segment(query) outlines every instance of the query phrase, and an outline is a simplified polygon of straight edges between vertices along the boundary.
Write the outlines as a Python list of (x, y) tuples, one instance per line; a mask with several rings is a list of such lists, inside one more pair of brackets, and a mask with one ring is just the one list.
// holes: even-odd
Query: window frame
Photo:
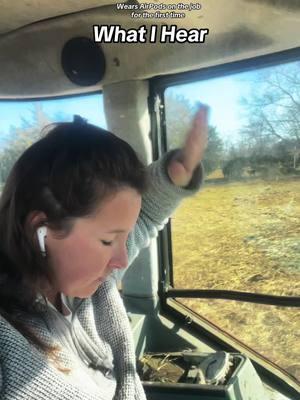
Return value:
[(70, 98), (83, 97), (91, 95), (95, 95), (98, 94), (103, 95), (103, 91), (101, 90), (94, 90), (90, 92), (88, 92), (67, 94), (63, 95), (56, 95), (50, 96), (52, 95), (40, 97), (12, 97), (6, 98), (0, 97), (0, 103), (3, 102), (29, 102), (38, 101), (57, 100), (61, 100)]
[[(216, 345), (228, 351), (241, 351), (249, 357), (262, 377), (268, 382), (272, 382), (272, 387), (277, 388), (287, 396), (299, 394), (300, 388), (299, 382), (284, 370), (269, 360), (203, 317), (177, 301), (176, 298), (223, 299), (249, 302), (270, 305), (277, 305), (289, 307), (300, 307), (300, 296), (279, 296), (221, 290), (188, 289), (182, 290), (174, 288), (172, 248), (171, 218), (164, 229), (159, 233), (158, 242), (159, 286), (159, 297), (162, 312), (168, 315), (172, 315), (174, 319), (197, 335), (206, 338)], [(151, 118), (151, 136), (153, 147), (153, 159), (157, 159), (167, 151), (167, 139), (164, 91), (169, 87), (213, 78), (222, 77), (236, 73), (254, 70), (261, 68), (274, 66), (300, 60), (300, 47), (292, 49), (228, 63), (187, 72), (157, 77), (150, 79), (150, 89), (149, 106)]]

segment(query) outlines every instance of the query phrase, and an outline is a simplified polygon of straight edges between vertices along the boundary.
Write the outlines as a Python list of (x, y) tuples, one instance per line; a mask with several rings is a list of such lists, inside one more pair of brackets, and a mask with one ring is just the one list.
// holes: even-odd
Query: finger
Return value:
[(185, 142), (183, 149), (183, 162), (185, 166), (188, 171), (193, 170), (202, 158), (206, 147), (208, 142), (208, 114), (209, 110), (207, 106), (201, 106), (201, 107), (195, 116), (192, 125), (192, 127), (187, 136)]
[(199, 109), (196, 113), (193, 122), (193, 127), (199, 128), (203, 128), (203, 129), (208, 126), (208, 121), (209, 107), (206, 105), (202, 104)]
[(208, 107), (206, 106), (201, 106), (201, 107), (196, 114), (193, 120), (192, 127), (189, 132), (186, 138), (186, 143), (184, 143), (188, 146), (192, 146), (194, 145), (193, 141), (198, 140), (199, 143), (204, 143), (207, 141), (208, 127)]

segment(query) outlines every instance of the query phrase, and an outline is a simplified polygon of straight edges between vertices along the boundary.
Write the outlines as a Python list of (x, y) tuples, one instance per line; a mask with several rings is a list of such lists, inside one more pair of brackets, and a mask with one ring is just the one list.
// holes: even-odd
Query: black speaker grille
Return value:
[(105, 67), (106, 67), (104, 54), (101, 48), (90, 39), (85, 37), (77, 37), (70, 40), (64, 45), (61, 56), (62, 68), (69, 79), (74, 83), (81, 86), (89, 86), (94, 85), (101, 81), (105, 73)]

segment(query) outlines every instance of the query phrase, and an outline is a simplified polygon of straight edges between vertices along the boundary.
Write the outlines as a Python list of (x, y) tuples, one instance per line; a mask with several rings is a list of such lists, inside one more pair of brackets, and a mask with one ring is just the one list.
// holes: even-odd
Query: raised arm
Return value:
[(203, 171), (201, 163), (207, 143), (207, 118), (208, 110), (206, 106), (201, 106), (194, 119), (191, 128), (186, 137), (185, 143), (182, 149), (173, 150), (167, 153), (161, 158), (149, 165), (150, 185), (149, 189), (142, 199), (142, 208), (136, 225), (134, 230), (129, 236), (127, 243), (129, 266), (137, 256), (142, 248), (148, 247), (151, 239), (157, 236), (159, 230), (163, 229), (169, 218), (184, 198), (191, 196), (198, 192), (201, 186), (203, 179)]

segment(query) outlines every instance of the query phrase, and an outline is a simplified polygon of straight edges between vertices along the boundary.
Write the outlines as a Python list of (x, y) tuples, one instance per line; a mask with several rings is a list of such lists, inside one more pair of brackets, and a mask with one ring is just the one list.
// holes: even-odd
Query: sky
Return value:
[(210, 117), (209, 124), (216, 127), (223, 138), (228, 138), (234, 141), (239, 137), (239, 131), (246, 122), (243, 108), (240, 103), (242, 97), (246, 97), (251, 92), (250, 77), (253, 78), (253, 73), (244, 73), (224, 77), (211, 79), (203, 81), (186, 84), (167, 89), (167, 93), (178, 95), (182, 95), (188, 99), (191, 103), (199, 102), (207, 104), (210, 108)]

